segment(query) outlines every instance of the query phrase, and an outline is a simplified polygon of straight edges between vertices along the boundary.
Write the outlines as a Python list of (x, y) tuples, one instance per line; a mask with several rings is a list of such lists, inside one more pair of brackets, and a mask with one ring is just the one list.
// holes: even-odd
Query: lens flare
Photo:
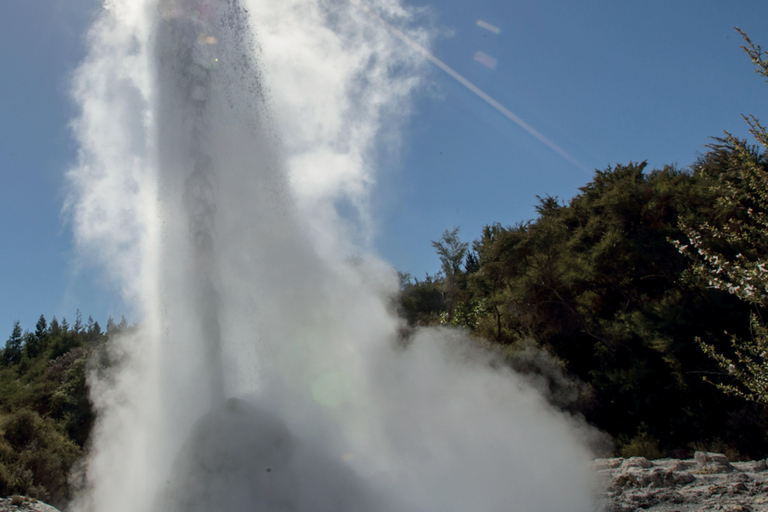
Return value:
[(477, 51), (474, 56), (474, 60), (478, 62), (491, 69), (495, 69), (497, 63), (497, 59), (481, 51)]
[(501, 29), (493, 25), (482, 20), (478, 20), (476, 23), (477, 26), (495, 34), (496, 35), (500, 35), (501, 33)]

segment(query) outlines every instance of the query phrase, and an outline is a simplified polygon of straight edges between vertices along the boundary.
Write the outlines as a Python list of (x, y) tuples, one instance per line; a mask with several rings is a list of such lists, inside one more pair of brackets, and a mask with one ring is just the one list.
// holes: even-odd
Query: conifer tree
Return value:
[(112, 316), (111, 315), (108, 317), (107, 324), (106, 333), (108, 336), (116, 334), (117, 329), (117, 325), (116, 325)]
[(47, 323), (45, 317), (41, 314), (36, 324), (35, 334), (29, 335), (25, 345), (27, 355), (31, 358), (34, 358), (41, 354), (46, 348), (48, 337)]
[(76, 319), (75, 323), (73, 327), (73, 331), (77, 334), (79, 334), (83, 331), (82, 314), (78, 307), (76, 311)]
[(21, 357), (23, 344), (22, 331), (19, 320), (14, 322), (12, 333), (6, 343), (4, 353), (3, 351), (5, 365), (18, 362)]
[(55, 315), (54, 315), (49, 326), (49, 334), (54, 337), (59, 336), (61, 333), (61, 327)]
[(35, 336), (40, 339), (47, 335), (47, 322), (43, 314), (41, 314), (36, 324)]
[(476, 272), (480, 270), (480, 264), (478, 259), (474, 252), (469, 251), (466, 258), (465, 266), (465, 270), (468, 275)]

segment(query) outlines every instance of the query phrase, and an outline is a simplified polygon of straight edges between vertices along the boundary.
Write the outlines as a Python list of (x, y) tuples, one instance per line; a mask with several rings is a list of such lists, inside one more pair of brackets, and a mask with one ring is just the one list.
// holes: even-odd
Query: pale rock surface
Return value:
[[(26, 497), (22, 498), (19, 497), (14, 501), (12, 497), (0, 498), (0, 512), (59, 512), (59, 510), (52, 506), (46, 504), (40, 501), (32, 500)], [(22, 502), (19, 504), (13, 504), (20, 501)]]
[(686, 460), (666, 459), (650, 461), (641, 457), (609, 459), (598, 459), (594, 461), (593, 468), (604, 484), (605, 491), (602, 504), (604, 512), (634, 512), (639, 511), (662, 512), (702, 512), (706, 511), (741, 512), (768, 512), (768, 465), (765, 460), (749, 462), (730, 462), (725, 455), (705, 452), (696, 452), (694, 458)]
[[(605, 491), (600, 502), (600, 512), (706, 512), (710, 511), (733, 512), (768, 512), (768, 464), (766, 460), (732, 463), (722, 454), (697, 452), (693, 459), (681, 460), (674, 459), (648, 460), (642, 457), (602, 459), (594, 460), (593, 469), (602, 480)], [(26, 499), (19, 505), (13, 505), (11, 498), (0, 498), (0, 512), (60, 512), (55, 508), (42, 502)]]

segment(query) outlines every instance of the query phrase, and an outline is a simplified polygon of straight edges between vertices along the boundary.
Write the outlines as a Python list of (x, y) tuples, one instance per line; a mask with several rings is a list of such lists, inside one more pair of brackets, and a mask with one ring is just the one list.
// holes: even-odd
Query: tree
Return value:
[(745, 452), (759, 453), (766, 448), (744, 434), (725, 420), (754, 409), (753, 405), (733, 400), (700, 380), (701, 372), (711, 370), (712, 364), (693, 339), (729, 331), (737, 334), (749, 309), (732, 297), (681, 280), (691, 263), (667, 241), (685, 237), (677, 222), (680, 218), (693, 223), (712, 209), (713, 195), (708, 189), (709, 181), (697, 173), (672, 167), (649, 171), (642, 162), (603, 169), (567, 203), (552, 197), (539, 198), (536, 219), (511, 226), (487, 225), (472, 246), (480, 267), (476, 272), (461, 276), (466, 282), (454, 306), (451, 322), (469, 328), (475, 335), (496, 342), (508, 362), (532, 343), (563, 363), (564, 371), (588, 386), (572, 409), (615, 437), (618, 448), (632, 445), (634, 439), (656, 439), (661, 450), (684, 449), (692, 442), (707, 442), (701, 431)]
[[(728, 393), (768, 405), (768, 331), (761, 314), (768, 306), (768, 160), (765, 155), (768, 148), (768, 130), (753, 116), (744, 116), (751, 133), (762, 147), (762, 151), (727, 133), (725, 138), (710, 146), (712, 152), (700, 162), (699, 172), (713, 179), (712, 191), (717, 195), (714, 216), (696, 227), (682, 223), (688, 239), (688, 244), (676, 244), (681, 253), (688, 255), (694, 260), (693, 274), (713, 288), (737, 297), (754, 307), (750, 319), (751, 339), (742, 339), (736, 335), (731, 337), (731, 354), (723, 353), (712, 344), (698, 339), (702, 348), (726, 374), (731, 375), (736, 382), (717, 382), (718, 387)], [(743, 31), (736, 29), (746, 42), (742, 48), (755, 64), (757, 73), (768, 80), (768, 53), (753, 43)]]
[(466, 258), (465, 267), (465, 271), (468, 275), (476, 272), (480, 270), (480, 264), (477, 256), (471, 251), (469, 251)]
[(462, 275), (461, 266), (467, 253), (469, 244), (460, 240), (458, 236), (459, 227), (456, 227), (452, 230), (446, 230), (443, 234), (440, 240), (430, 242), (436, 250), (441, 262), (442, 271), (445, 277), (444, 286), (444, 290), (447, 307), (447, 321), (450, 322), (454, 311), (454, 307), (461, 286), (460, 277)]
[(407, 274), (401, 274), (401, 287), (398, 306), (399, 314), (407, 321), (409, 326), (413, 327), (417, 325), (425, 326), (438, 324), (442, 315), (446, 310), (446, 305), (444, 295), (442, 291), (444, 281), (437, 277), (426, 274), (424, 279), (412, 278)]
[(88, 321), (86, 328), (86, 334), (88, 341), (92, 342), (100, 339), (102, 335), (101, 328), (98, 322), (93, 320), (92, 316), (89, 316)]
[(43, 314), (41, 314), (36, 324), (35, 336), (39, 339), (41, 339), (47, 335), (47, 322)]
[(75, 323), (73, 327), (73, 330), (75, 334), (79, 334), (83, 331), (82, 314), (78, 307), (76, 311), (76, 319)]
[(41, 354), (45, 349), (47, 344), (48, 338), (47, 323), (43, 314), (41, 314), (36, 324), (35, 333), (28, 336), (25, 345), (27, 355), (31, 358), (34, 358)]
[(109, 336), (113, 335), (117, 333), (118, 328), (111, 314), (108, 318), (107, 323), (106, 334)]
[(54, 315), (49, 326), (49, 333), (52, 337), (56, 337), (60, 335), (61, 333), (61, 327), (55, 315)]
[(23, 333), (19, 322), (18, 320), (14, 322), (12, 333), (6, 343), (4, 353), (3, 351), (5, 365), (18, 362), (21, 358), (23, 345)]
[(446, 277), (458, 275), (461, 271), (461, 265), (467, 253), (468, 247), (468, 243), (463, 242), (458, 238), (459, 227), (456, 227), (452, 230), (446, 230), (441, 237), (439, 241), (432, 241), (431, 244), (436, 250), (440, 258), (442, 271)]

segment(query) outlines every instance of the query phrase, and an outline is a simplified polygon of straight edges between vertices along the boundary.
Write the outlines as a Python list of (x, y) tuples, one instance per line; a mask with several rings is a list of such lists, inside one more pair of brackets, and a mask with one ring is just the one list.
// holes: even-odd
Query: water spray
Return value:
[[(137, 329), (109, 342), (117, 364), (88, 376), (97, 418), (83, 491), (70, 508), (78, 512), (189, 512), (216, 510), (231, 512), (370, 512), (535, 510), (591, 512), (593, 495), (583, 425), (550, 409), (542, 395), (455, 330), (418, 330), (407, 349), (397, 346), (400, 321), (390, 311), (398, 280), (394, 270), (361, 247), (353, 264), (337, 246), (352, 247), (330, 213), (337, 199), (353, 193), (362, 204), (376, 138), (386, 125), (386, 112), (407, 110), (407, 98), (418, 82), (411, 51), (383, 25), (348, 2), (330, 0), (111, 0), (91, 30), (89, 57), (76, 74), (76, 99), (83, 111), (75, 124), (81, 159), (71, 173), (77, 242), (109, 270), (143, 318)], [(368, 5), (379, 14), (411, 15), (395, 0), (380, 0)]]

